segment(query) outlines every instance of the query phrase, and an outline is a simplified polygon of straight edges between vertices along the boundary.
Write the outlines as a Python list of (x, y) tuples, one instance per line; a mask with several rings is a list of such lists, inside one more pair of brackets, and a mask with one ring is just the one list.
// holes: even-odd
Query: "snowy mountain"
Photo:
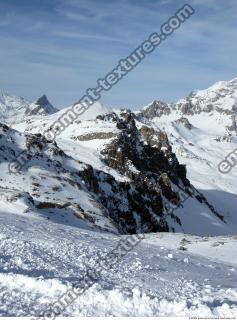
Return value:
[(164, 102), (155, 100), (150, 104), (142, 109), (141, 114), (148, 119), (152, 119), (156, 117), (159, 117), (172, 114), (176, 114), (181, 116), (188, 115), (193, 115), (203, 113), (209, 114), (213, 112), (217, 112), (221, 114), (230, 115), (236, 114), (237, 108), (237, 77), (229, 81), (221, 81), (216, 83), (207, 89), (205, 90), (199, 90), (193, 91), (186, 97), (180, 100), (175, 103), (168, 104)]
[(47, 115), (56, 113), (58, 111), (48, 100), (47, 96), (46, 95), (42, 95), (38, 100), (33, 103), (31, 103), (29, 107), (25, 110), (25, 114), (26, 116), (41, 115)]
[(135, 112), (128, 110), (112, 110), (97, 102), (59, 135), (53, 143), (41, 135), (71, 107), (57, 111), (44, 95), (34, 103), (2, 93), (0, 103), (0, 193), (0, 315), (40, 315), (65, 292), (74, 286), (96, 263), (98, 257), (103, 258), (127, 238), (129, 234), (145, 234), (145, 238), (108, 272), (104, 271), (98, 275), (94, 284), (61, 314), (66, 315), (158, 316), (169, 315), (214, 317), (236, 316), (237, 295), (236, 284), (237, 274), (236, 245), (237, 221), (235, 210), (237, 204), (236, 167), (228, 174), (224, 175), (218, 171), (218, 165), (228, 153), (236, 148), (237, 139), (236, 118), (237, 77), (231, 81), (219, 82), (206, 90), (196, 91), (175, 103), (169, 104), (158, 100)]
[(2, 122), (7, 121), (12, 121), (12, 123), (16, 117), (17, 120), (20, 116), (21, 119), (22, 115), (24, 115), (25, 111), (30, 105), (31, 103), (27, 100), (20, 97), (15, 96), (5, 93), (1, 92), (0, 95), (0, 118)]
[(37, 101), (33, 103), (21, 97), (16, 96), (6, 93), (0, 92), (0, 121), (4, 123), (15, 124), (24, 121), (27, 117), (35, 115), (43, 116), (44, 115), (52, 114), (58, 111), (48, 100), (46, 96), (44, 95), (37, 100)]
[(184, 114), (193, 114), (203, 112), (209, 113), (213, 111), (216, 111), (220, 113), (227, 114), (231, 114), (236, 113), (237, 109), (237, 78), (235, 78), (230, 81), (221, 81), (216, 83), (212, 86), (205, 90), (200, 90), (191, 92), (189, 96), (184, 99), (179, 100), (176, 104), (178, 109)]

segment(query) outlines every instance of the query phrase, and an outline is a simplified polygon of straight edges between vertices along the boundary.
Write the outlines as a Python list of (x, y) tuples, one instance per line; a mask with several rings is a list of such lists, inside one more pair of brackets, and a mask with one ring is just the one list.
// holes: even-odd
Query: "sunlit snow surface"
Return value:
[[(167, 234), (161, 233), (149, 235), (109, 272), (104, 271), (96, 283), (64, 311), (64, 315), (77, 316), (150, 316), (174, 315), (203, 316), (236, 316), (237, 308), (237, 237), (225, 237), (203, 238), (179, 234)], [(80, 280), (88, 268), (93, 268), (93, 264), (99, 252), (106, 253), (112, 250), (123, 236), (118, 236), (100, 232), (95, 232), (49, 221), (46, 224), (44, 219), (26, 214), (4, 213), (1, 207), (0, 220), (0, 316), (17, 316), (38, 315), (47, 310), (47, 306), (53, 303), (75, 283)], [(183, 238), (187, 251), (182, 251), (178, 249)]]

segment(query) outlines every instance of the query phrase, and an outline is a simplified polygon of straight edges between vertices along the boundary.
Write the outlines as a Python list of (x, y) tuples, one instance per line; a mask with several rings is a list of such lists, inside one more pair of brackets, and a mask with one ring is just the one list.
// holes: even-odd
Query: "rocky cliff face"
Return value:
[[(103, 159), (107, 165), (115, 169), (130, 179), (129, 185), (130, 185), (127, 198), (129, 206), (127, 212), (127, 217), (130, 216), (129, 221), (133, 226), (133, 232), (137, 231), (142, 232), (146, 230), (159, 231), (171, 231), (172, 229), (167, 222), (167, 217), (174, 219), (176, 223), (182, 225), (182, 223), (171, 208), (179, 207), (183, 200), (180, 196), (180, 191), (188, 197), (194, 197), (199, 201), (205, 203), (213, 213), (222, 219), (222, 216), (215, 211), (213, 207), (209, 205), (207, 201), (190, 183), (186, 176), (186, 167), (178, 162), (176, 155), (173, 152), (167, 136), (163, 131), (156, 131), (151, 127), (139, 124), (136, 119), (135, 115), (129, 111), (123, 111), (118, 117), (114, 114), (110, 115), (116, 123), (117, 128), (121, 129), (116, 138), (106, 145), (101, 152)], [(100, 119), (104, 119), (110, 116), (100, 116)], [(122, 213), (118, 211), (118, 217)], [(115, 205), (113, 210), (117, 210)]]

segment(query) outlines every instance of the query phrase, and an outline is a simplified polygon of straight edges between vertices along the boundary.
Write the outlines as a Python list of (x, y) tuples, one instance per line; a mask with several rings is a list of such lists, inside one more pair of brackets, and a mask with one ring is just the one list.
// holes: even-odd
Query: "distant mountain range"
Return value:
[(16, 96), (8, 94), (9, 93), (0, 92), (0, 120), (7, 123), (14, 123), (24, 121), (26, 117), (33, 116), (43, 116), (47, 115), (52, 114), (58, 111), (48, 100), (46, 95), (41, 96), (37, 101), (31, 102), (21, 97)]

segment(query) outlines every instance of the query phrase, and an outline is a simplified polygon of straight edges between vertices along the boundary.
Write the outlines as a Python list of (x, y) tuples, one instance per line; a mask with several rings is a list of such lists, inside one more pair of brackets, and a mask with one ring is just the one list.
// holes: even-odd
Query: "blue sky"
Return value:
[(118, 60), (125, 57), (153, 32), (159, 30), (161, 24), (174, 14), (177, 9), (186, 3), (190, 3), (197, 12), (188, 20), (171, 36), (165, 41), (138, 66), (108, 92), (103, 94), (101, 102), (109, 106), (116, 106), (135, 108), (142, 106), (155, 99), (174, 101), (188, 94), (191, 90), (205, 88), (219, 80), (227, 80), (237, 76), (236, 66), (237, 48), (237, 24), (236, 20), (237, 6), (237, 0), (189, 0), (185, 1), (175, 0), (0, 0), (0, 90), (22, 96), (33, 101), (45, 92), (52, 103), (58, 107), (66, 106), (78, 100), (88, 87), (95, 87), (97, 78), (102, 77), (116, 66)]

